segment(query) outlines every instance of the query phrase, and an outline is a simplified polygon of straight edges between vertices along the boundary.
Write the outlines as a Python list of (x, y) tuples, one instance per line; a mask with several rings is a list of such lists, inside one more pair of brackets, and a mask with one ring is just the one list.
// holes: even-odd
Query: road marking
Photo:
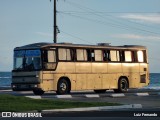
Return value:
[(26, 97), (34, 99), (41, 99), (41, 96), (24, 96)]
[(0, 90), (2, 92), (12, 92), (12, 90), (10, 89), (8, 90)]
[(88, 98), (98, 98), (101, 97), (97, 94), (86, 94), (85, 96)]
[(136, 96), (149, 96), (149, 93), (135, 93)]
[(55, 98), (72, 98), (72, 96), (70, 95), (56, 95)]
[(118, 94), (112, 94), (109, 96), (114, 97), (122, 97), (126, 96), (122, 93)]

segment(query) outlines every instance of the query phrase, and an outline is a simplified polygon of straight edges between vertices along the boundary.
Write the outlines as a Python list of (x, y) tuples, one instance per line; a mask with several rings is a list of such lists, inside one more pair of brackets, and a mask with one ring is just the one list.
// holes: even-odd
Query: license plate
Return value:
[(28, 88), (30, 86), (26, 85), (20, 85), (20, 88)]

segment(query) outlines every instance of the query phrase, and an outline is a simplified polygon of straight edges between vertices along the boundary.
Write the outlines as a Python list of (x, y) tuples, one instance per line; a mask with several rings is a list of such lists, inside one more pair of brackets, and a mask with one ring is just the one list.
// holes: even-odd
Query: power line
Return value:
[(93, 43), (88, 41), (78, 37), (69, 33), (62, 31), (61, 32), (67, 35), (77, 39), (78, 40), (86, 42), (90, 44), (95, 44)]
[[(144, 27), (156, 29), (160, 29), (160, 28), (158, 28), (144, 24), (143, 24), (136, 22), (121, 18), (122, 17), (117, 17), (107, 13), (112, 13), (110, 12), (89, 12), (75, 11), (58, 11), (61, 12), (69, 14), (74, 14), (78, 15), (76, 14), (83, 15), (93, 15), (93, 13), (96, 13), (104, 16), (105, 17), (110, 17), (110, 19), (112, 19), (114, 21), (119, 22), (117, 23), (122, 24), (118, 21), (124, 21), (124, 20), (128, 22), (129, 23), (131, 23), (139, 25)], [(145, 14), (151, 14), (149, 13), (145, 12), (147, 13)], [(126, 13), (131, 13), (129, 12), (128, 12)]]
[(65, 12), (74, 13), (87, 14), (91, 14), (95, 13), (102, 14), (104, 15), (109, 13), (113, 14), (117, 14), (128, 13), (139, 13), (137, 14), (141, 13), (146, 14), (152, 14), (150, 13), (154, 14), (152, 13), (159, 14), (160, 14), (160, 12), (102, 12), (98, 11), (92, 12), (84, 11), (86, 12), (80, 11), (62, 11)]
[(109, 25), (113, 27), (119, 28), (127, 30), (130, 30), (131, 27), (133, 31), (133, 29), (136, 30), (140, 31), (143, 32), (141, 31), (145, 32), (156, 35), (159, 35), (160, 33), (158, 33), (146, 30), (134, 27), (126, 26), (125, 26), (118, 24), (108, 22), (104, 21), (106, 22), (99, 20), (89, 18), (76, 15), (70, 14), (71, 13), (66, 14), (68, 13), (59, 12), (59, 13), (67, 15), (74, 17), (75, 17), (86, 20), (95, 22), (101, 24), (109, 26), (107, 25)]
[[(131, 26), (124, 24), (121, 23), (116, 21), (117, 20), (112, 19), (111, 22), (113, 21), (117, 23), (109, 23), (113, 25), (113, 24), (119, 26), (123, 26), (123, 28), (126, 27), (131, 28), (136, 30), (145, 32), (156, 35), (159, 35), (160, 33), (155, 32), (147, 30), (146, 30), (139, 28)], [(74, 6), (75, 8), (75, 6), (79, 8), (80, 9), (84, 10), (84, 11), (88, 10), (93, 12), (89, 12), (92, 14), (98, 16), (102, 18), (105, 18), (103, 15), (97, 14), (98, 12), (94, 10), (87, 7), (85, 7), (81, 5), (71, 2), (67, 1), (68, 4), (69, 2), (69, 4)], [(137, 23), (135, 24), (139, 24), (139, 25), (141, 24)], [(136, 23), (134, 22), (133, 22), (131, 23)], [(128, 22), (130, 22), (129, 20)], [(144, 24), (143, 26), (145, 26)]]

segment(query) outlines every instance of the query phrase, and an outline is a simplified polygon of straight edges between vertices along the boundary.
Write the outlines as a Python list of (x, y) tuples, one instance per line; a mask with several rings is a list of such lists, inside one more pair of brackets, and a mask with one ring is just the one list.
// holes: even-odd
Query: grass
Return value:
[(16, 96), (5, 94), (1, 95), (0, 96), (0, 112), (18, 112), (29, 111), (36, 110), (40, 111), (46, 109), (58, 109), (71, 108), (88, 107), (105, 106), (110, 106), (121, 105), (117, 103), (99, 102), (78, 102), (70, 101), (49, 99), (33, 99), (21, 96)]

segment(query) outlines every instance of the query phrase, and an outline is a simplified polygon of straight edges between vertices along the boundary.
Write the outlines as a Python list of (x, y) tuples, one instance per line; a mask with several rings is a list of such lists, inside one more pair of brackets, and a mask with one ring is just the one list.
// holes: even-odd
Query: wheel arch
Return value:
[(126, 79), (128, 84), (128, 89), (129, 87), (130, 86), (128, 77), (124, 76), (120, 76), (118, 80), (118, 85), (120, 81), (123, 77), (124, 78)]
[(58, 86), (58, 83), (61, 79), (65, 79), (68, 83), (69, 84), (69, 88), (71, 91), (71, 81), (70, 80), (67, 76), (63, 76), (59, 78), (57, 84)]

